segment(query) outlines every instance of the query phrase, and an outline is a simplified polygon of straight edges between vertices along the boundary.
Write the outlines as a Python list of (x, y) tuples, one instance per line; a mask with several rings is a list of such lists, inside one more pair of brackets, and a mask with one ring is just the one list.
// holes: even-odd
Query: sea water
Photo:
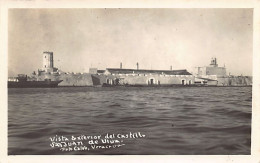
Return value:
[[(148, 154), (165, 155), (205, 155), (250, 154), (251, 140), (252, 87), (179, 87), (181, 88), (161, 87), (157, 88), (147, 87), (114, 87), (104, 88), (82, 87), (60, 87), (56, 88), (12, 88), (8, 89), (8, 155), (47, 155), (79, 154), (83, 155), (104, 154), (111, 154), (144, 155)], [(67, 146), (71, 144), (71, 150), (64, 151), (58, 146), (60, 141), (64, 141)], [(98, 144), (98, 141), (102, 142), (107, 141), (103, 144)], [(75, 143), (85, 143), (84, 146), (80, 144), (72, 144)], [(100, 137), (105, 139), (100, 140)]]

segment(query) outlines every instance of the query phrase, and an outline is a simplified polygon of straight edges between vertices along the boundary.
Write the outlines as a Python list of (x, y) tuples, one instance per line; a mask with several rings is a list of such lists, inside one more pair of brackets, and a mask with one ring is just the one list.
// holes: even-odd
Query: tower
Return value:
[(217, 60), (216, 58), (212, 58), (211, 61), (211, 62), (210, 66), (214, 67), (218, 67)]
[(54, 66), (53, 61), (53, 52), (50, 52), (47, 51), (43, 52), (43, 70), (47, 71), (45, 72), (53, 71)]

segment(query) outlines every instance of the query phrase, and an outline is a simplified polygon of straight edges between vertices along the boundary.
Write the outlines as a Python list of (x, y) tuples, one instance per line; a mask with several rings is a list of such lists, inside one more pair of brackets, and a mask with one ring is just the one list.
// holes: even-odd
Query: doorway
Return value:
[(153, 85), (154, 83), (154, 79), (150, 79), (150, 85)]
[(148, 78), (148, 85), (154, 85), (155, 83), (155, 79), (154, 78), (150, 78), (149, 80)]
[(185, 85), (185, 80), (182, 80), (182, 85)]

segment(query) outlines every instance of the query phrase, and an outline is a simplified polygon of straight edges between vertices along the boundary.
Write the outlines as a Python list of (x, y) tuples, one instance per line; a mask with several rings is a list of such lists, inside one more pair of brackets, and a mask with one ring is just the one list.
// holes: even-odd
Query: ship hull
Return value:
[(48, 88), (57, 87), (60, 82), (62, 82), (62, 80), (58, 81), (30, 81), (18, 82), (8, 81), (8, 88)]

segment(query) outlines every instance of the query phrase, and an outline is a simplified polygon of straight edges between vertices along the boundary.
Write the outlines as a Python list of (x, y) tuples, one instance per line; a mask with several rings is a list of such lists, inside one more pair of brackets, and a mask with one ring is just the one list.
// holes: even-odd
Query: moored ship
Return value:
[(19, 74), (18, 77), (9, 78), (8, 81), (8, 88), (44, 88), (57, 87), (60, 82), (62, 82), (62, 80), (52, 81), (50, 80), (52, 79), (46, 79), (42, 81), (28, 80), (28, 79), (27, 75)]

